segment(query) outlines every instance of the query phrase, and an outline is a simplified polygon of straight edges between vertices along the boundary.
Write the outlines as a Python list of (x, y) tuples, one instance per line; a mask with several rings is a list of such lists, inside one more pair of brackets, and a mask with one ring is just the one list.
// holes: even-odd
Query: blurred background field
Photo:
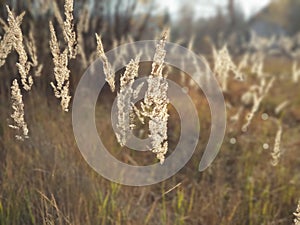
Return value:
[[(178, 173), (166, 181), (146, 187), (131, 187), (113, 183), (100, 176), (85, 161), (77, 147), (73, 133), (71, 112), (64, 112), (54, 94), (50, 82), (54, 80), (54, 68), (49, 43), (50, 38), (49, 21), (53, 22), (59, 39), (64, 40), (51, 0), (1, 0), (0, 5), (0, 19), (7, 21), (7, 4), (16, 15), (26, 11), (21, 27), (25, 38), (32, 32), (36, 44), (38, 63), (43, 66), (40, 76), (33, 76), (34, 82), (31, 92), (22, 91), (25, 108), (25, 117), (29, 131), (29, 138), (24, 141), (15, 140), (15, 131), (8, 126), (12, 121), (11, 95), (10, 91), (13, 80), (19, 78), (16, 52), (11, 52), (0, 70), (0, 225), (47, 224), (126, 224), (130, 225), (141, 224), (258, 225), (297, 224), (295, 214), (300, 197), (300, 160), (299, 155), (300, 135), (300, 0), (251, 1), (235, 0), (206, 1), (202, 0), (175, 1), (129, 0), (74, 0), (74, 22), (82, 52), (74, 59), (70, 60), (70, 93), (73, 98), (77, 84), (87, 68), (96, 58), (95, 52), (97, 45), (94, 33), (101, 34), (105, 51), (122, 44), (139, 40), (158, 39), (164, 27), (170, 27), (170, 36), (168, 41), (177, 43), (192, 50), (205, 58), (222, 86), (227, 108), (227, 130), (220, 152), (211, 166), (203, 172), (198, 172), (198, 166), (210, 133), (210, 110), (204, 94), (188, 76), (174, 68), (169, 69), (169, 77), (187, 90), (197, 107), (201, 129), (201, 134), (195, 154), (186, 166)], [(110, 109), (116, 94), (111, 93), (107, 84), (101, 96), (101, 102), (96, 109), (96, 121), (99, 135), (114, 156), (125, 163), (136, 165), (147, 165), (158, 161), (151, 152), (143, 153), (122, 149), (117, 142), (110, 123)], [(170, 105), (169, 110), (168, 138), (171, 150), (175, 147), (181, 132), (176, 111)], [(230, 58), (236, 67), (224, 75), (216, 66), (217, 60), (228, 60), (222, 49), (228, 50)], [(247, 116), (255, 107), (254, 95), (266, 91), (246, 132), (241, 129), (247, 121)], [(64, 1), (56, 1), (62, 16), (64, 11)], [(234, 80), (235, 73), (243, 73), (244, 81)], [(149, 65), (145, 64), (139, 72), (143, 74), (149, 73)], [(6, 31), (1, 21), (0, 26), (0, 42)], [(267, 91), (267, 85), (274, 79), (272, 87)], [(275, 153), (277, 143), (280, 151)], [(228, 84), (225, 88), (224, 78)]]

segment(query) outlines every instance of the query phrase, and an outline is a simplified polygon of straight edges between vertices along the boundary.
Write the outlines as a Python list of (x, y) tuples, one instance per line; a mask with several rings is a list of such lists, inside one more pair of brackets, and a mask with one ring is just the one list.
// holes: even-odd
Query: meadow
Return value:
[[(151, 63), (141, 63), (138, 72), (128, 66), (115, 74), (110, 73), (113, 63), (108, 61), (104, 52), (123, 44), (133, 42), (135, 38), (128, 36), (110, 38), (105, 27), (99, 30), (97, 25), (105, 22), (94, 20), (86, 21), (88, 11), (83, 8), (79, 17), (73, 18), (73, 0), (67, 0), (62, 4), (49, 6), (53, 11), (53, 15), (39, 23), (26, 14), (19, 13), (8, 7), (6, 17), (1, 19), (0, 60), (0, 224), (5, 225), (96, 224), (144, 224), (259, 225), (300, 224), (300, 174), (299, 141), (300, 125), (300, 97), (299, 93), (300, 73), (300, 35), (264, 39), (252, 33), (251, 41), (244, 43), (243, 51), (235, 51), (234, 46), (224, 43), (220, 46), (208, 40), (209, 53), (201, 54), (192, 45), (198, 41), (189, 36), (183, 45), (205, 58), (207, 64), (218, 81), (226, 102), (227, 118), (226, 133), (219, 153), (210, 167), (201, 173), (197, 169), (210, 133), (211, 117), (208, 102), (203, 92), (188, 75), (177, 69), (165, 66), (165, 70), (153, 69), (163, 65), (163, 57)], [(107, 82), (99, 98), (101, 104), (97, 104), (95, 118), (99, 135), (113, 156), (123, 162), (133, 165), (146, 165), (161, 161), (174, 150), (180, 135), (179, 118), (175, 109), (164, 101), (153, 100), (156, 108), (168, 111), (168, 123), (162, 128), (168, 137), (159, 139), (159, 143), (147, 152), (137, 152), (121, 146), (120, 137), (115, 135), (110, 122), (110, 111), (114, 100), (121, 92), (123, 83), (134, 79), (140, 74), (149, 74), (159, 78), (163, 88), (164, 76), (168, 70), (168, 78), (179, 84), (190, 96), (197, 108), (201, 129), (201, 133), (195, 153), (187, 165), (175, 175), (161, 183), (140, 187), (126, 186), (106, 180), (89, 166), (78, 149), (72, 127), (72, 100), (81, 77), (90, 64), (98, 58), (103, 61)], [(168, 37), (162, 28), (152, 38), (159, 40), (161, 49), (166, 41), (178, 43), (172, 36), (172, 29)], [(143, 130), (145, 136), (158, 132), (140, 124), (137, 129)], [(149, 120), (153, 120), (150, 105), (143, 115)], [(156, 98), (165, 100), (163, 91)], [(168, 153), (163, 152), (166, 141), (168, 145)], [(158, 114), (162, 121), (167, 115)]]

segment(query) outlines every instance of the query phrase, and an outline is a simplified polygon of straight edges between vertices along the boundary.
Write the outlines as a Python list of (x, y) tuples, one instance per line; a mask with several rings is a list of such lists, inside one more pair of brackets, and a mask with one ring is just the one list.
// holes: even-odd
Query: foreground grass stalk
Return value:
[(101, 60), (103, 64), (103, 68), (105, 76), (106, 76), (106, 80), (108, 83), (110, 87), (112, 92), (116, 91), (115, 90), (115, 74), (110, 63), (109, 63), (104, 51), (104, 50), (101, 38), (102, 37), (97, 34), (94, 35), (96, 35), (97, 47), (97, 55)]
[(65, 18), (63, 30), (63, 33), (65, 41), (67, 42), (69, 54), (69, 58), (72, 59), (76, 58), (77, 52), (77, 36), (74, 27), (73, 19), (74, 20), (73, 16), (73, 12), (74, 8), (73, 7), (74, 3), (73, 0), (65, 0), (64, 8)]
[(167, 132), (167, 125), (169, 116), (167, 107), (169, 103), (169, 100), (167, 96), (168, 84), (165, 76), (163, 76), (164, 62), (166, 51), (164, 50), (166, 41), (168, 35), (168, 31), (165, 31), (162, 35), (162, 37), (156, 47), (156, 50), (153, 61), (151, 74), (147, 80), (148, 88), (145, 94), (144, 100), (141, 105), (142, 111), (142, 115), (149, 118), (149, 136), (151, 140), (151, 151), (155, 153), (161, 164), (165, 161), (165, 155), (168, 149)]
[(70, 71), (68, 68), (68, 51), (66, 48), (61, 54), (60, 50), (59, 45), (54, 28), (54, 27), (51, 21), (49, 24), (51, 36), (50, 45), (51, 52), (53, 57), (54, 69), (54, 73), (56, 82), (56, 86), (52, 81), (50, 85), (54, 88), (55, 97), (61, 99), (61, 106), (64, 111), (68, 112), (69, 103), (71, 98), (69, 94), (69, 81)]
[(20, 26), (22, 22), (25, 12), (20, 15), (15, 17), (13, 13), (8, 6), (6, 6), (8, 14), (8, 20), (7, 18), (8, 25), (2, 21), (6, 34), (0, 44), (0, 66), (4, 64), (5, 60), (8, 55), (13, 49), (17, 52), (19, 59), (16, 65), (18, 69), (19, 73), (21, 77), (21, 82), (25, 91), (30, 91), (33, 84), (33, 80), (32, 77), (29, 73), (32, 63), (28, 61), (28, 57), (23, 42), (23, 34)]
[(133, 110), (132, 107), (132, 100), (134, 92), (132, 86), (135, 78), (138, 77), (139, 61), (139, 60), (138, 56), (135, 60), (131, 60), (131, 61), (126, 67), (125, 73), (121, 76), (120, 81), (120, 91), (117, 96), (118, 118), (118, 120), (117, 125), (120, 130), (120, 131), (117, 135), (118, 142), (119, 142), (122, 147), (126, 144), (127, 136), (131, 129), (129, 120), (130, 116), (131, 115)]
[(15, 136), (18, 140), (23, 140), (26, 138), (28, 138), (28, 133), (29, 133), (28, 129), (27, 124), (25, 121), (24, 114), (24, 105), (20, 88), (19, 89), (19, 85), (16, 79), (13, 82), (11, 89), (11, 93), (12, 103), (13, 114), (11, 116), (12, 120), (13, 118), (14, 123), (13, 125), (9, 125), (9, 127), (18, 131), (20, 133)]

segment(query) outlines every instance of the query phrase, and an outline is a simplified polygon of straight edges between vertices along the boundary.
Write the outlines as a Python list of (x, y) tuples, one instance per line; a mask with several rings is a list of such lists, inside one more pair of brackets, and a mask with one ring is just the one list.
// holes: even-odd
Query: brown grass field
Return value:
[[(247, 113), (251, 111), (252, 104), (244, 105), (241, 101), (241, 96), (254, 84), (259, 84), (261, 78), (252, 72), (250, 63), (243, 70), (247, 79), (243, 82), (235, 81), (230, 74), (228, 81), (228, 91), (224, 92), (225, 100), (228, 105), (227, 112), (228, 117), (226, 134), (219, 154), (211, 166), (203, 172), (198, 172), (198, 165), (210, 133), (211, 117), (207, 101), (201, 90), (190, 85), (188, 75), (184, 83), (180, 81), (180, 72), (174, 69), (169, 72), (169, 78), (181, 85), (189, 88), (189, 94), (197, 107), (201, 129), (201, 134), (195, 154), (185, 167), (172, 177), (160, 183), (143, 187), (132, 187), (110, 182), (94, 171), (83, 158), (76, 144), (72, 126), (72, 104), (67, 112), (63, 112), (60, 102), (54, 95), (50, 82), (54, 80), (54, 66), (49, 46), (50, 35), (48, 23), (45, 25), (35, 24), (41, 28), (35, 31), (39, 62), (43, 64), (41, 77), (33, 77), (34, 81), (31, 91), (21, 90), (25, 107), (25, 117), (29, 131), (29, 138), (21, 141), (15, 139), (16, 131), (8, 126), (12, 121), (12, 114), (10, 89), (13, 79), (21, 80), (15, 63), (20, 59), (15, 51), (9, 54), (5, 64), (0, 69), (0, 225), (62, 225), (66, 224), (81, 225), (104, 225), (115, 224), (138, 225), (142, 224), (161, 225), (266, 225), (293, 224), (294, 216), (300, 196), (300, 159), (299, 155), (300, 141), (300, 105), (299, 82), (293, 82), (291, 72), (293, 61), (282, 55), (276, 56), (266, 56), (264, 63), (264, 72), (275, 78), (273, 86), (263, 100), (254, 116), (247, 132), (241, 131)], [(140, 153), (121, 148), (113, 132), (110, 122), (110, 109), (116, 93), (111, 93), (108, 84), (100, 97), (102, 102), (96, 106), (95, 118), (99, 134), (105, 145), (117, 159), (132, 165), (145, 165), (158, 162), (152, 152)], [(170, 104), (169, 108), (168, 136), (170, 151), (176, 146), (180, 135), (179, 117), (176, 111)], [(70, 95), (73, 96), (80, 78), (86, 69), (82, 65), (82, 56), (70, 60)], [(282, 133), (280, 144), (280, 156), (277, 166), (272, 165), (272, 153), (278, 129), (277, 122), (282, 125)], [(86, 54), (90, 55), (96, 48), (96, 40), (94, 36), (85, 43)], [(22, 27), (24, 37), (28, 36), (30, 23), (36, 23), (25, 15)], [(234, 124), (229, 118), (237, 113), (241, 106), (244, 111)], [(289, 104), (279, 113), (275, 113), (275, 108), (287, 99)], [(214, 63), (212, 53), (205, 55), (213, 69)], [(138, 73), (145, 74), (149, 70), (149, 66), (143, 66)], [(232, 55), (233, 61), (238, 63), (242, 55)], [(108, 50), (111, 42), (104, 39), (104, 48)], [(59, 31), (59, 25), (55, 21), (55, 28)], [(267, 120), (262, 119), (263, 115), (269, 115)], [(58, 34), (58, 39), (63, 40), (62, 34)], [(92, 26), (92, 35), (96, 32)], [(265, 150), (266, 143), (270, 147)]]

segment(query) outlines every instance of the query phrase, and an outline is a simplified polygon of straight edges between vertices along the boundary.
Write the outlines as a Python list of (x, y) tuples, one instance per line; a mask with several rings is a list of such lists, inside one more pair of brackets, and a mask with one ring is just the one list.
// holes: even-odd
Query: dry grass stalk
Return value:
[(103, 68), (105, 76), (106, 76), (106, 80), (110, 86), (112, 92), (116, 91), (115, 90), (115, 74), (110, 63), (109, 63), (104, 51), (103, 45), (101, 40), (101, 36), (98, 36), (98, 34), (96, 34), (97, 46), (97, 55), (101, 60), (103, 64)]
[(56, 98), (62, 99), (61, 100), (61, 105), (63, 110), (67, 112), (68, 110), (69, 104), (71, 97), (69, 94), (69, 81), (70, 71), (68, 68), (68, 51), (69, 50), (65, 49), (62, 54), (60, 51), (59, 45), (54, 28), (52, 22), (49, 23), (49, 24), (51, 36), (50, 45), (51, 52), (53, 57), (54, 67), (54, 73), (56, 82), (55, 86), (53, 82), (51, 82), (51, 86), (53, 87)]
[(224, 45), (224, 46), (221, 50), (217, 51), (213, 44), (213, 48), (214, 68), (214, 73), (219, 77), (221, 84), (222, 89), (223, 91), (227, 91), (228, 87), (228, 79), (230, 71), (235, 75), (234, 79), (238, 80), (242, 80), (244, 79), (242, 74), (232, 60), (228, 50), (227, 45)]
[(290, 104), (290, 101), (288, 100), (286, 100), (284, 101), (278, 105), (275, 109), (276, 110), (274, 110), (276, 115), (279, 115), (283, 110), (284, 109)]
[(164, 49), (168, 33), (168, 31), (164, 31), (161, 39), (157, 45), (152, 65), (152, 69), (151, 74), (147, 80), (148, 88), (145, 94), (144, 100), (141, 104), (142, 111), (141, 112), (142, 116), (149, 118), (149, 136), (151, 140), (151, 151), (155, 153), (161, 164), (165, 161), (165, 155), (168, 149), (167, 132), (167, 125), (169, 116), (167, 107), (169, 103), (169, 100), (167, 96), (168, 84), (165, 76), (163, 76), (164, 61), (166, 53)]
[(23, 42), (23, 36), (21, 28), (22, 19), (23, 19), (25, 13), (22, 13), (19, 17), (15, 17), (13, 13), (9, 8), (10, 7), (6, 6), (8, 14), (8, 26), (6, 25), (4, 29), (6, 30), (6, 34), (7, 34), (6, 38), (12, 39), (10, 40), (5, 39), (5, 40), (4, 44), (8, 44), (8, 46), (4, 48), (3, 55), (2, 57), (1, 55), (1, 65), (3, 62), (3, 58), (5, 59), (11, 50), (11, 43), (9, 42), (12, 42), (12, 46), (16, 51), (18, 53), (19, 59), (17, 64), (16, 64), (20, 74), (21, 78), (21, 82), (25, 90), (28, 91), (30, 90), (33, 84), (33, 80), (29, 73), (31, 66), (31, 62), (28, 61), (28, 59)]
[(200, 83), (204, 85), (207, 89), (208, 93), (212, 93), (213, 91), (213, 89), (211, 83), (212, 75), (209, 63), (205, 57), (202, 58), (202, 60), (204, 65), (204, 69), (203, 67), (199, 68), (199, 65), (194, 63), (196, 67), (200, 74), (201, 74), (199, 78)]
[[(72, 224), (68, 218), (68, 217), (64, 215), (64, 214), (59, 208), (56, 200), (53, 194), (51, 194), (51, 199), (46, 196), (45, 194), (38, 190), (37, 191), (41, 196), (42, 201), (43, 199), (43, 203), (45, 211), (44, 213), (43, 211), (43, 217), (45, 217), (46, 224), (66, 224), (70, 225)], [(54, 217), (47, 211), (50, 211), (50, 208), (53, 208), (57, 215), (56, 214), (56, 218), (52, 218)], [(51, 210), (52, 212), (54, 211), (52, 210)], [(44, 214), (45, 212), (45, 216)], [(52, 207), (49, 207), (50, 206)], [(56, 222), (53, 222), (54, 221)]]
[(74, 28), (74, 24), (73, 20), (74, 20), (73, 16), (73, 12), (74, 8), (73, 7), (74, 3), (73, 0), (65, 0), (64, 8), (65, 18), (63, 30), (63, 33), (65, 41), (67, 42), (69, 54), (69, 58), (72, 59), (76, 58), (77, 52), (77, 36)]
[(64, 21), (62, 17), (58, 6), (55, 0), (51, 2), (54, 4), (52, 5), (55, 18), (56, 18), (62, 30), (64, 27)]
[(277, 166), (278, 165), (281, 154), (281, 149), (280, 147), (282, 135), (282, 126), (278, 121), (278, 129), (276, 134), (274, 146), (273, 151), (271, 154), (272, 158), (271, 164), (274, 166)]
[(297, 83), (299, 79), (300, 75), (300, 68), (298, 68), (297, 62), (294, 62), (292, 68), (292, 81), (295, 83)]
[(297, 208), (295, 213), (292, 214), (296, 217), (294, 220), (294, 224), (296, 225), (300, 225), (300, 199), (298, 202)]
[(26, 40), (26, 44), (28, 51), (30, 57), (32, 62), (31, 65), (34, 67), (36, 67), (35, 74), (36, 78), (37, 77), (41, 76), (41, 73), (43, 66), (42, 64), (39, 64), (38, 59), (37, 52), (36, 43), (34, 38), (32, 28), (29, 33), (29, 37), (27, 41)]
[(250, 59), (251, 63), (252, 61), (251, 73), (255, 74), (259, 77), (263, 77), (265, 74), (263, 70), (264, 70), (264, 62), (265, 56), (262, 52), (258, 52), (260, 53), (253, 54)]
[(43, 64), (39, 64), (36, 70), (35, 71), (35, 75), (36, 77), (40, 77), (42, 73), (43, 68)]
[(89, 13), (88, 9), (85, 8), (81, 13), (79, 19), (79, 21), (77, 27), (77, 31), (78, 49), (78, 53), (81, 57), (81, 60), (83, 68), (87, 68), (88, 63), (87, 61), (87, 57), (85, 53), (84, 41), (83, 34), (85, 32), (88, 30), (88, 24)]
[(193, 35), (190, 39), (187, 47), (188, 49), (188, 50), (192, 51), (194, 47), (195, 41), (195, 35)]
[(15, 136), (18, 140), (24, 140), (24, 138), (28, 138), (28, 129), (26, 121), (25, 123), (24, 112), (24, 105), (20, 88), (19, 89), (19, 85), (16, 79), (15, 79), (11, 87), (11, 91), (12, 105), (13, 113), (11, 116), (14, 122), (14, 125), (9, 125), (9, 127), (18, 131), (20, 133)]
[(63, 31), (64, 40), (67, 44), (68, 48), (60, 52), (60, 48), (52, 22), (49, 23), (51, 36), (50, 44), (51, 52), (53, 56), (54, 68), (55, 81), (57, 82), (56, 87), (52, 81), (51, 86), (53, 87), (56, 97), (61, 99), (61, 105), (63, 110), (67, 112), (68, 110), (71, 97), (69, 94), (69, 81), (70, 71), (68, 68), (69, 60), (76, 58), (78, 50), (77, 37), (74, 26), (73, 20), (74, 0), (65, 0), (64, 8), (65, 20), (64, 22), (58, 8), (58, 7), (55, 1), (53, 3), (55, 17), (56, 17)]
[(69, 59), (75, 59), (78, 52), (78, 46), (77, 37), (74, 26), (73, 9), (74, 11), (74, 1), (72, 0), (65, 0), (64, 7), (65, 20), (63, 20), (63, 18), (61, 14), (58, 6), (56, 2), (57, 1), (53, 1), (53, 7), (54, 15), (58, 22), (63, 32), (63, 36), (66, 43), (67, 43), (68, 49), (68, 55)]
[[(17, 65), (21, 75), (23, 85), (25, 90), (30, 90), (33, 83), (32, 77), (28, 75), (31, 66), (35, 67), (38, 66), (37, 53), (36, 45), (34, 40), (32, 31), (30, 31), (28, 40), (26, 40), (26, 45), (30, 57), (32, 62), (29, 62), (23, 43), (23, 35), (20, 27), (25, 13), (23, 13), (15, 18), (13, 14), (7, 6), (8, 14), (8, 25), (2, 20), (0, 21), (4, 27), (4, 29), (6, 32), (0, 44), (0, 67), (5, 63), (5, 59), (12, 50), (15, 49), (19, 55), (19, 62)], [(41, 71), (43, 65), (40, 65), (37, 71)]]
[(163, 78), (163, 74), (162, 73), (164, 66), (164, 60), (166, 55), (165, 46), (166, 40), (168, 36), (168, 32), (170, 31), (164, 31), (162, 35), (161, 39), (157, 45), (156, 46), (156, 50), (153, 61), (152, 66), (151, 76)]
[(12, 50), (13, 49), (12, 46), (12, 40), (6, 33), (3, 38), (0, 41), (0, 67), (4, 65), (6, 61), (6, 59), (9, 54)]
[(272, 38), (267, 38), (256, 35), (258, 34), (255, 31), (251, 30), (250, 36), (251, 34), (251, 39), (249, 44), (248, 47), (255, 50), (267, 49), (274, 44), (276, 37), (274, 36), (270, 37)]
[(246, 93), (248, 93), (253, 102), (253, 105), (251, 110), (250, 113), (247, 114), (246, 118), (246, 122), (243, 126), (241, 131), (246, 132), (256, 112), (257, 112), (262, 101), (268, 93), (273, 85), (275, 79), (274, 77), (269, 80), (268, 84), (266, 84), (265, 78), (262, 78), (260, 86), (254, 85), (250, 87), (250, 91)]
[[(1, 39), (0, 44), (0, 67), (4, 65), (7, 57), (9, 54), (13, 49), (14, 39), (14, 35), (13, 30), (9, 27), (11, 26), (7, 25), (1, 18), (0, 22), (5, 32), (4, 37)], [(16, 25), (20, 26), (24, 17), (25, 13), (23, 13), (15, 19), (17, 24)], [(10, 20), (9, 16), (8, 18), (8, 22)]]
[(137, 99), (139, 94), (140, 94), (142, 87), (143, 89), (144, 83), (143, 81), (142, 83), (138, 85), (135, 89), (133, 93), (133, 99)]
[(127, 140), (127, 136), (130, 131), (131, 127), (129, 120), (131, 116), (133, 110), (132, 107), (132, 100), (134, 92), (132, 86), (135, 78), (138, 77), (139, 62), (139, 58), (138, 56), (135, 60), (131, 60), (129, 64), (126, 67), (125, 73), (121, 76), (120, 81), (120, 91), (118, 94), (117, 98), (118, 116), (117, 126), (118, 126), (120, 132), (116, 134), (118, 142), (119, 142), (121, 146), (125, 145)]
[[(182, 70), (180, 70), (180, 80), (181, 84), (185, 84), (186, 80), (186, 76), (184, 71)], [(181, 62), (180, 61), (181, 66), (180, 64), (181, 68), (185, 68), (185, 65), (184, 60), (180, 60)]]
[(195, 73), (196, 77), (193, 78), (196, 79), (196, 83), (193, 79), (189, 79), (189, 85), (192, 87), (197, 88), (195, 89), (199, 88), (197, 81), (201, 84), (204, 85), (210, 92), (210, 83), (209, 79), (210, 73), (210, 67), (208, 61), (203, 56), (202, 61), (204, 65), (205, 66), (199, 66), (198, 63), (196, 56), (192, 56), (189, 60), (193, 62), (192, 63), (195, 69)]
[(36, 45), (32, 30), (30, 30), (29, 35), (29, 37), (27, 41), (26, 40), (26, 44), (28, 51), (30, 58), (31, 56), (32, 66), (35, 67), (38, 65), (38, 61)]
[(240, 71), (245, 68), (247, 68), (250, 55), (248, 54), (250, 53), (245, 53), (243, 56), (243, 57), (239, 63), (238, 68), (239, 72)]

